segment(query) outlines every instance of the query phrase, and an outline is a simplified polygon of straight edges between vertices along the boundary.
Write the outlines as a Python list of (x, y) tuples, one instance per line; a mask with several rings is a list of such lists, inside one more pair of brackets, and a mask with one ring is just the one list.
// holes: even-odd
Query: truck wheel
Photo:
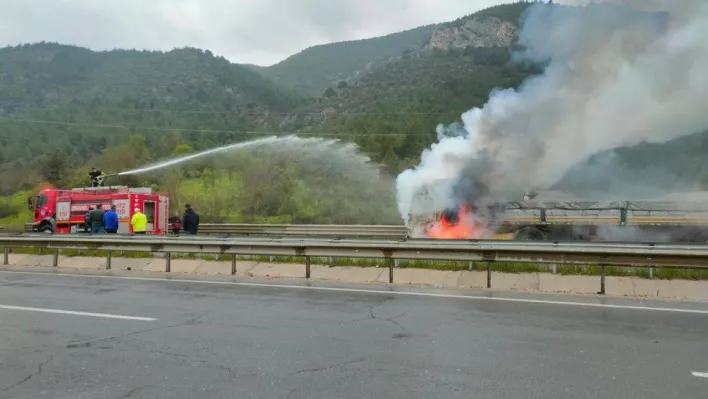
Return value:
[(525, 227), (516, 231), (513, 236), (513, 240), (522, 241), (542, 241), (547, 239), (546, 233), (539, 229), (534, 227)]
[(39, 232), (46, 234), (52, 234), (53, 232), (51, 226), (46, 225), (39, 228)]

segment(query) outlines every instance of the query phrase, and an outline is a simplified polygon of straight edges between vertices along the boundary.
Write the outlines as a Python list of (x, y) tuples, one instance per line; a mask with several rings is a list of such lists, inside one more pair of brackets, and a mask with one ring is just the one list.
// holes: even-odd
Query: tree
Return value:
[(64, 158), (59, 150), (55, 150), (52, 154), (44, 163), (42, 167), (42, 177), (48, 182), (53, 185), (58, 185), (61, 180), (63, 179), (66, 167), (66, 163)]
[(324, 96), (328, 98), (336, 95), (336, 93), (334, 89), (330, 87), (324, 92)]

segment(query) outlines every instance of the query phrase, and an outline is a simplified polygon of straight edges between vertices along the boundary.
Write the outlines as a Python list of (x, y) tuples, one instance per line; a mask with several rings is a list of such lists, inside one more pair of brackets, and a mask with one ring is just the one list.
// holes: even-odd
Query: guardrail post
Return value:
[(231, 274), (234, 275), (236, 274), (237, 270), (237, 258), (236, 254), (232, 254), (231, 265)]
[(600, 277), (601, 277), (600, 284), (600, 290), (597, 294), (604, 295), (606, 294), (606, 288), (605, 284), (606, 276), (606, 271), (604, 263), (603, 265), (600, 265), (601, 270)]
[(653, 279), (654, 269), (654, 268), (650, 266), (649, 269), (649, 279)]
[(306, 279), (309, 279), (311, 274), (311, 260), (310, 256), (305, 256), (306, 275)]
[(106, 264), (106, 270), (110, 270), (112, 265), (111, 266), (112, 260), (112, 251), (107, 251)]
[(392, 284), (394, 279), (393, 278), (394, 269), (395, 263), (395, 259), (391, 258), (389, 258), (389, 283)]
[(58, 267), (59, 250), (58, 248), (54, 248), (52, 256), (53, 256), (53, 267)]
[(9, 262), (10, 248), (6, 247), (4, 248), (3, 265), (9, 265)]
[(491, 266), (491, 262), (487, 262), (487, 288), (491, 288), (491, 279), (492, 273)]
[(171, 254), (170, 252), (166, 252), (165, 255), (165, 272), (170, 272), (171, 270)]

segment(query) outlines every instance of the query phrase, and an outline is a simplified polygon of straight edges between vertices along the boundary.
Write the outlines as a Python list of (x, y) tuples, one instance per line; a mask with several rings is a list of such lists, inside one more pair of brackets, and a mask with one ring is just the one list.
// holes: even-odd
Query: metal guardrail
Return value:
[(402, 225), (308, 225), (286, 224), (201, 224), (199, 227), (200, 234), (213, 235), (224, 235), (229, 236), (233, 235), (246, 236), (290, 236), (342, 238), (360, 237), (379, 238), (388, 238), (392, 239), (405, 238), (407, 234), (407, 228)]
[(298, 239), (271, 239), (257, 238), (217, 239), (209, 237), (144, 237), (118, 236), (114, 237), (42, 236), (0, 236), (0, 247), (5, 247), (3, 264), (8, 266), (10, 248), (45, 248), (53, 250), (53, 265), (58, 266), (59, 249), (107, 250), (107, 269), (111, 268), (112, 253), (116, 251), (128, 251), (164, 253), (166, 261), (165, 271), (170, 272), (171, 253), (206, 253), (232, 255), (232, 274), (236, 273), (236, 255), (302, 256), (305, 260), (305, 277), (310, 278), (311, 257), (344, 257), (381, 258), (389, 261), (389, 283), (393, 282), (395, 259), (477, 261), (488, 262), (487, 273), (487, 286), (491, 289), (491, 261), (563, 264), (597, 264), (601, 266), (601, 294), (605, 292), (605, 266), (699, 268), (708, 269), (708, 245), (659, 244), (637, 243), (520, 242), (498, 241), (423, 241)]
[[(375, 238), (401, 239), (407, 237), (407, 228), (402, 225), (343, 225), (289, 224), (200, 224), (199, 231), (201, 235), (224, 236), (261, 236), (284, 237), (292, 236), (311, 237), (344, 238), (354, 238), (358, 237)], [(33, 225), (29, 223), (24, 226), (24, 232), (32, 232)]]

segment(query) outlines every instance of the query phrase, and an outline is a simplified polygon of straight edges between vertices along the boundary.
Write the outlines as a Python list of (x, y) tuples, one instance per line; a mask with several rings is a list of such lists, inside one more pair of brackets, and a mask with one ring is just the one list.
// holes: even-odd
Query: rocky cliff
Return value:
[(462, 49), (469, 47), (508, 47), (512, 45), (518, 30), (517, 26), (512, 23), (496, 17), (488, 17), (484, 18), (471, 18), (455, 26), (445, 26), (437, 29), (433, 32), (429, 41), (423, 48), (425, 50), (432, 50), (437, 49), (441, 50)]

